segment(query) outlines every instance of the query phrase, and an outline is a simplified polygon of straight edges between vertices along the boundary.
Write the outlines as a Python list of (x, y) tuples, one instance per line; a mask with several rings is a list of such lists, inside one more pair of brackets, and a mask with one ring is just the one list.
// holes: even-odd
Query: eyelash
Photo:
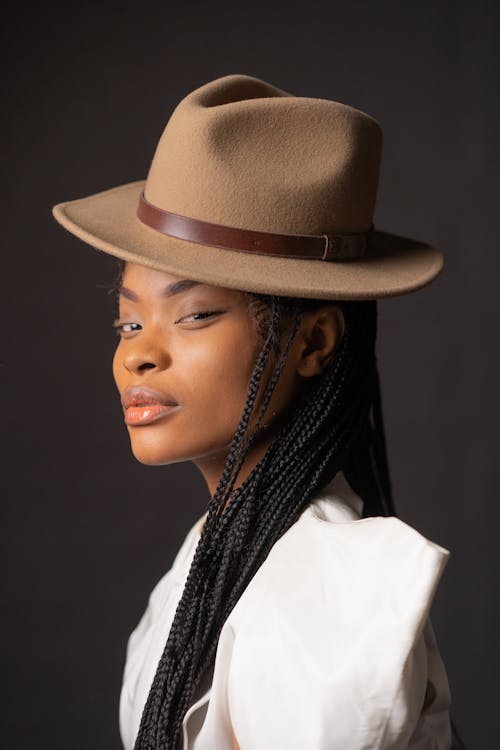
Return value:
[[(185, 318), (192, 317), (199, 315), (204, 316), (201, 320), (203, 320), (209, 317), (219, 314), (224, 311), (217, 310), (215, 311), (209, 311), (197, 312), (190, 315), (184, 316), (174, 323), (177, 323), (181, 321)], [(135, 323), (120, 323), (119, 321), (115, 321), (112, 325), (113, 329), (115, 329), (115, 333), (119, 336), (123, 333), (133, 333), (133, 331), (123, 331), (123, 327), (127, 325), (127, 326), (140, 325)], [(195, 322), (200, 322), (198, 321), (192, 321)]]

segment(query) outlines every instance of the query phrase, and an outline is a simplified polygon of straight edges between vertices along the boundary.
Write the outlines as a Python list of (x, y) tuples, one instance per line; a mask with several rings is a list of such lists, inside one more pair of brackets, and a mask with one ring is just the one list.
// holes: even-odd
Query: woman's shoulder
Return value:
[(275, 611), (278, 607), (282, 615), (287, 613), (293, 621), (305, 606), (311, 619), (336, 617), (340, 608), (345, 619), (352, 620), (363, 614), (370, 616), (387, 608), (399, 620), (399, 608), (408, 605), (408, 611), (415, 610), (415, 618), (424, 618), (449, 557), (449, 551), (426, 537), (411, 526), (395, 516), (334, 519), (332, 509), (312, 502), (303, 512), (300, 517), (275, 544), (240, 599), (239, 606), (232, 619), (238, 624), (242, 617), (257, 619), (262, 612)]
[[(277, 541), (229, 616), (223, 629), (231, 651), (230, 658), (225, 654), (228, 667), (227, 681), (231, 718), (238, 738), (256, 737), (249, 714), (261, 716), (264, 737), (283, 738), (283, 714), (289, 716), (288, 746), (333, 747), (326, 738), (337, 737), (335, 747), (404, 747), (394, 741), (408, 743), (422, 710), (428, 677), (428, 652), (425, 636), (431, 604), (450, 552), (396, 517), (345, 518), (337, 522), (310, 505), (295, 524)], [(447, 747), (445, 740), (435, 747)]]

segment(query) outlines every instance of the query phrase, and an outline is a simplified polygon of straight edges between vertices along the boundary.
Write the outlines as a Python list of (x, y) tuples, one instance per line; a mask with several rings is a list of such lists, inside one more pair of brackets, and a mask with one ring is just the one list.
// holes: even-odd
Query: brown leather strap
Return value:
[(137, 210), (137, 216), (143, 223), (164, 234), (192, 242), (228, 249), (282, 257), (312, 259), (332, 261), (353, 259), (363, 257), (368, 247), (373, 224), (367, 232), (345, 235), (340, 234), (304, 235), (269, 233), (227, 226), (208, 222), (177, 214), (158, 208), (146, 200), (142, 190)]

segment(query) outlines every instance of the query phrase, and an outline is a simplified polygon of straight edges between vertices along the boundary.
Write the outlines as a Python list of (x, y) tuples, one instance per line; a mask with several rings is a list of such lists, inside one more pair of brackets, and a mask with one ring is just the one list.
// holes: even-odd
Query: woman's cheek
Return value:
[(189, 410), (193, 419), (199, 423), (201, 429), (207, 432), (234, 432), (237, 427), (245, 402), (248, 390), (248, 377), (240, 377), (236, 374), (218, 367), (212, 371), (206, 371), (203, 377), (203, 381), (197, 384), (193, 383), (190, 393), (185, 403), (189, 403)]
[(209, 337), (205, 343), (188, 349), (182, 359), (181, 371), (187, 374), (197, 391), (201, 391), (212, 400), (216, 397), (233, 395), (239, 401), (246, 395), (254, 362), (255, 354), (254, 349), (240, 330), (238, 336), (226, 335), (222, 336), (219, 331), (217, 336)]

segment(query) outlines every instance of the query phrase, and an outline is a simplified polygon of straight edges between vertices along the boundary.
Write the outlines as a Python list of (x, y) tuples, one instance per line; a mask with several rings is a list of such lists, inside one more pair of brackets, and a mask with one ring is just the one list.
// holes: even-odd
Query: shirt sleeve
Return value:
[(431, 620), (428, 618), (421, 637), (425, 644), (425, 648), (427, 668), (426, 690), (422, 710), (408, 746), (408, 750), (449, 750), (452, 746), (452, 735), (450, 717), (451, 696), (446, 671), (440, 655)]
[[(379, 517), (338, 524), (317, 524), (295, 549), (290, 544), (280, 559), (278, 550), (272, 566), (267, 565), (267, 579), (255, 584), (250, 606), (241, 617), (233, 644), (227, 682), (227, 699), (230, 719), (241, 750), (260, 750), (264, 747), (287, 750), (408, 750), (448, 750), (448, 697), (444, 684), (445, 675), (428, 619), (430, 606), (449, 553), (395, 517)], [(435, 736), (435, 744), (417, 744), (418, 734), (425, 729), (427, 738)]]

